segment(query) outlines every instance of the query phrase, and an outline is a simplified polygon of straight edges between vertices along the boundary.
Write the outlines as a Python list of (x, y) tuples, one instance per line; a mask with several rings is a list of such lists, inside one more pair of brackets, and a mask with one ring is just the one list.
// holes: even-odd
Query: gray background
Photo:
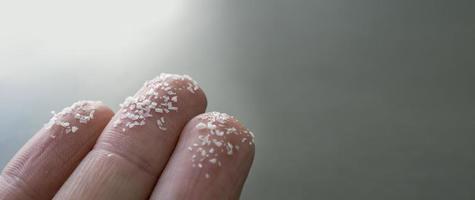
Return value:
[(219, 110), (235, 115), (257, 134), (257, 151), (254, 165), (241, 199), (475, 199), (475, 52), (475, 1), (428, 1), (406, 0), (391, 1), (317, 0), (279, 0), (231, 1), (215, 0), (103, 1), (31, 1), (0, 2), (0, 136), (0, 167), (4, 165), (29, 137), (49, 119), (49, 110), (58, 110), (79, 99), (99, 99), (117, 109), (119, 103), (141, 86), (142, 82), (163, 72), (186, 73), (194, 77), (207, 92), (210, 110)]

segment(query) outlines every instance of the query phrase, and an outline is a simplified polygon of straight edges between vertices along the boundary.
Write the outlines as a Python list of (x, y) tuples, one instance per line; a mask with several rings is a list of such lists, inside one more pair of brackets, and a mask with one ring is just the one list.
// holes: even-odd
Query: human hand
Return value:
[(53, 118), (27, 142), (2, 171), (0, 178), (0, 199), (32, 199), (36, 200), (47, 199), (155, 199), (238, 199), (254, 157), (254, 135), (234, 118), (226, 114), (214, 112), (202, 114), (206, 110), (207, 101), (204, 93), (190, 77), (170, 74), (163, 74), (147, 83), (132, 97), (128, 97), (115, 115), (107, 106), (100, 102), (80, 101), (58, 113), (54, 113)]

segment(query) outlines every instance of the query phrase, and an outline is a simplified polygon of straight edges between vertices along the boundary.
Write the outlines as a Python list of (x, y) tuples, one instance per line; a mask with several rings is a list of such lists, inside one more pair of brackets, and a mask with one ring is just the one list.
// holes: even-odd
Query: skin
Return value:
[[(70, 116), (64, 116), (64, 120), (78, 126), (78, 131), (72, 134), (65, 134), (61, 126), (54, 126), (49, 129), (43, 128), (34, 135), (9, 162), (0, 175), (0, 199), (119, 199), (238, 199), (253, 161), (254, 145), (243, 145), (232, 155), (217, 155), (223, 166), (206, 165), (194, 168), (191, 159), (192, 153), (187, 148), (193, 144), (199, 142), (198, 136), (207, 133), (195, 126), (200, 122), (207, 123), (206, 117), (211, 113), (204, 113), (207, 103), (204, 92), (199, 88), (194, 94), (183, 90), (177, 92), (179, 111), (167, 113), (167, 131), (160, 130), (156, 123), (160, 116), (154, 115), (148, 119), (145, 125), (131, 128), (123, 131), (123, 126), (114, 126), (114, 121), (124, 114), (121, 109), (115, 114), (103, 103), (91, 102), (89, 108), (95, 110), (95, 117), (86, 124), (80, 124)], [(223, 123), (223, 128), (236, 128), (240, 131), (248, 130), (233, 117)], [(170, 86), (177, 88), (189, 84), (189, 80), (170, 81)], [(244, 135), (229, 135), (227, 140), (233, 143), (240, 143)], [(145, 96), (146, 87), (136, 92), (135, 97)], [(160, 96), (165, 91), (157, 90)]]

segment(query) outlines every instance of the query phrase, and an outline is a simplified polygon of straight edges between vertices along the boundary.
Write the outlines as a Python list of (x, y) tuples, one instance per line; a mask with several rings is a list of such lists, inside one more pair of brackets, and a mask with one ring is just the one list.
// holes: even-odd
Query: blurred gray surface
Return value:
[(186, 73), (194, 77), (204, 89), (209, 99), (209, 109), (232, 113), (256, 133), (257, 150), (254, 165), (242, 195), (244, 199), (475, 199), (475, 1), (356, 1), (346, 0), (294, 1), (272, 0), (250, 1), (195, 1), (173, 0), (149, 1), (88, 1), (72, 3), (57, 1), (0, 2), (0, 133), (0, 167), (6, 163), (28, 138), (50, 118), (49, 110), (58, 110), (79, 99), (98, 99), (116, 108), (121, 101), (141, 86), (142, 82), (163, 72)]

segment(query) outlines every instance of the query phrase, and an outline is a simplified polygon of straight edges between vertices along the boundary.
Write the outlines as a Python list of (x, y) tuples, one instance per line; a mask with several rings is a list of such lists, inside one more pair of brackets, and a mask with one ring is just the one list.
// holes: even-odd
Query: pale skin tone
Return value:
[[(86, 108), (95, 110), (93, 119), (86, 124), (75, 121), (73, 115), (62, 116), (64, 120), (79, 128), (75, 133), (64, 134), (64, 127), (55, 125), (51, 128), (42, 128), (23, 146), (2, 171), (0, 178), (0, 199), (25, 200), (58, 199), (150, 199), (154, 200), (205, 199), (238, 199), (252, 163), (254, 155), (254, 144), (243, 145), (231, 155), (219, 154), (220, 166), (205, 163), (199, 167), (191, 161), (192, 152), (187, 148), (199, 142), (198, 136), (205, 133), (196, 126), (200, 123), (206, 123), (210, 113), (205, 113), (207, 102), (204, 92), (200, 88), (194, 94), (181, 90), (177, 94), (179, 111), (167, 114), (167, 131), (160, 130), (156, 123), (160, 116), (156, 115), (149, 117), (145, 125), (123, 130), (123, 126), (114, 126), (114, 121), (123, 114), (119, 109), (115, 115), (112, 110), (102, 103), (89, 101)], [(248, 130), (233, 117), (222, 123), (222, 128), (235, 128), (242, 130)], [(226, 139), (235, 145), (244, 140), (242, 135), (231, 135)], [(188, 84), (187, 80), (170, 82), (171, 87), (178, 87)], [(134, 96), (145, 95), (142, 88)]]

